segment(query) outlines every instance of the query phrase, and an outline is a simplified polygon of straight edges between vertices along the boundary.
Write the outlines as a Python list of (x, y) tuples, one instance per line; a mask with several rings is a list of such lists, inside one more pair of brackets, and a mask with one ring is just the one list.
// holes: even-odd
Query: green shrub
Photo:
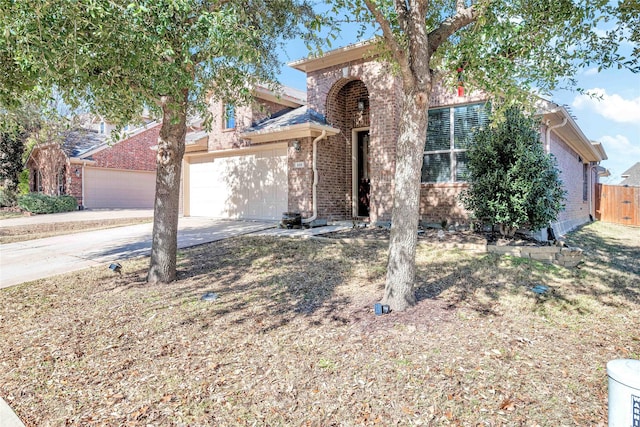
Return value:
[(18, 203), (19, 207), (32, 213), (43, 214), (72, 211), (77, 210), (77, 200), (71, 196), (49, 196), (38, 193), (31, 193), (18, 198)]
[(77, 210), (78, 208), (77, 200), (73, 196), (64, 195), (60, 196), (54, 198), (55, 210), (57, 212), (67, 212)]
[(30, 172), (27, 168), (20, 173), (19, 177), (18, 190), (18, 194), (21, 195), (25, 195), (29, 193), (30, 187), (29, 178)]
[(16, 205), (17, 200), (17, 196), (15, 192), (8, 188), (0, 187), (0, 207), (12, 207)]
[(467, 210), (473, 211), (476, 218), (489, 220), (491, 224), (499, 225), (502, 234), (512, 235), (519, 228), (526, 227), (533, 231), (537, 231), (556, 219), (559, 213), (564, 207), (564, 191), (559, 177), (560, 173), (553, 156), (545, 153), (539, 138), (539, 123), (516, 108), (512, 107), (506, 111), (504, 121), (498, 123), (493, 127), (482, 129), (474, 134), (474, 142), (467, 152), (467, 179), (470, 187), (463, 193), (461, 199)]

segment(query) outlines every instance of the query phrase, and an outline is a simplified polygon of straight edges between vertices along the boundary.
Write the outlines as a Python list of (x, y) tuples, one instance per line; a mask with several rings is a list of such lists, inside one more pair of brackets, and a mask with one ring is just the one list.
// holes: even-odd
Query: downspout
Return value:
[(83, 210), (86, 206), (85, 201), (86, 203), (85, 196), (85, 168), (86, 162), (82, 162), (81, 181), (81, 190), (82, 204)]
[(566, 125), (568, 121), (569, 120), (565, 117), (562, 122), (556, 125), (550, 126), (549, 127), (550, 121), (549, 119), (547, 122), (547, 126), (545, 142), (545, 151), (548, 155), (550, 152), (550, 137), (551, 131), (557, 128), (562, 127)]
[(318, 181), (317, 160), (317, 143), (321, 140), (326, 138), (327, 134), (326, 130), (322, 130), (321, 134), (313, 140), (313, 148), (312, 163), (313, 173), (312, 196), (312, 208), (313, 212), (312, 216), (308, 218), (302, 219), (302, 223), (305, 224), (311, 223), (312, 221), (316, 220), (317, 216), (317, 185)]
[[(562, 127), (566, 125), (568, 121), (567, 117), (564, 117), (562, 122), (556, 125), (549, 126), (550, 120), (547, 121), (547, 125), (545, 143), (545, 150), (546, 154), (550, 154), (550, 139), (551, 131), (557, 128)], [(551, 223), (550, 221), (547, 228), (547, 240), (552, 241), (556, 241), (557, 239)]]
[(594, 181), (597, 179), (594, 178), (598, 176), (597, 170), (598, 164), (590, 166), (589, 172), (590, 170), (589, 177), (590, 182), (589, 185), (589, 198), (590, 212), (590, 216), (594, 221), (596, 217), (594, 191), (596, 182)]

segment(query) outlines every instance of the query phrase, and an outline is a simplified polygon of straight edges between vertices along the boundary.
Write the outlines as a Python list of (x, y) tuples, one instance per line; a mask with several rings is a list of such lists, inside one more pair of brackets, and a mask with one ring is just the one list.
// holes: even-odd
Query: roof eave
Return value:
[(607, 158), (603, 148), (599, 151), (584, 134), (573, 118), (564, 107), (559, 107), (549, 111), (544, 112), (543, 115), (545, 122), (555, 117), (560, 119), (555, 123), (547, 123), (552, 126), (561, 123), (565, 118), (567, 121), (565, 125), (557, 127), (553, 131), (562, 137), (565, 143), (577, 153), (581, 156), (582, 159), (591, 162), (599, 162)]
[(284, 94), (278, 94), (274, 93), (268, 89), (259, 86), (255, 88), (254, 92), (258, 98), (275, 103), (288, 107), (296, 108), (301, 106), (306, 105), (306, 99), (301, 99), (288, 95)]
[(299, 124), (261, 131), (248, 132), (240, 134), (241, 138), (249, 140), (253, 143), (263, 143), (309, 137), (316, 137), (321, 135), (323, 131), (326, 131), (328, 137), (338, 134), (340, 130), (327, 125), (323, 125), (310, 123), (303, 123)]
[(306, 58), (287, 63), (290, 67), (306, 73), (317, 70), (362, 59), (365, 55), (373, 53), (374, 44), (374, 40), (366, 40), (327, 52), (320, 57)]

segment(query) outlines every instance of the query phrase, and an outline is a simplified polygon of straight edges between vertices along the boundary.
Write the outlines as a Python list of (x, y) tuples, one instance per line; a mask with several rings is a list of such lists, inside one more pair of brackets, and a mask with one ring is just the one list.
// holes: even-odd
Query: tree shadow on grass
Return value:
[[(584, 296), (593, 299), (602, 305), (616, 308), (640, 303), (640, 262), (640, 245), (633, 240), (608, 236), (600, 230), (593, 227), (584, 227), (569, 234), (566, 240), (569, 245), (579, 247), (584, 250), (584, 262), (577, 268), (566, 268), (523, 258), (487, 254), (474, 256), (462, 254), (455, 256), (455, 252), (434, 248), (427, 249), (431, 255), (429, 261), (418, 263), (416, 294), (418, 301), (446, 298), (447, 306), (452, 309), (462, 306), (470, 307), (482, 315), (499, 315), (498, 300), (508, 293), (524, 291), (527, 296), (535, 301), (537, 309), (543, 310), (546, 304), (553, 303), (564, 309), (585, 315), (591, 310), (579, 297)], [(541, 294), (533, 292), (537, 285), (547, 287)], [(626, 230), (617, 230), (622, 233)]]
[[(184, 322), (199, 322), (205, 329), (209, 324), (208, 318), (227, 316), (228, 323), (238, 325), (250, 322), (264, 332), (283, 326), (300, 316), (314, 317), (311, 321), (317, 323), (319, 318), (343, 323), (347, 320), (342, 313), (352, 302), (350, 296), (336, 292), (337, 288), (352, 280), (355, 265), (372, 256), (377, 259), (386, 248), (381, 246), (364, 251), (349, 245), (311, 240), (245, 236), (183, 250), (178, 254), (178, 280), (167, 288), (165, 300), (156, 301), (149, 306), (149, 310), (162, 310), (181, 301), (185, 304), (201, 304)], [(131, 280), (145, 272), (141, 270), (121, 279), (119, 286), (124, 288), (143, 287), (144, 283), (139, 280)], [(218, 297), (213, 303), (201, 302), (200, 298), (207, 292), (215, 293)]]

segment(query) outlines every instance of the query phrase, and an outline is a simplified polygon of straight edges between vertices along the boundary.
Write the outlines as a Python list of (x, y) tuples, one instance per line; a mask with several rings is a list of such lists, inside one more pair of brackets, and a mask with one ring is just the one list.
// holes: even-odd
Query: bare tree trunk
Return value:
[(176, 279), (176, 264), (180, 182), (182, 161), (185, 149), (187, 102), (188, 91), (184, 91), (183, 99), (175, 99), (168, 97), (162, 97), (163, 122), (160, 131), (158, 144), (156, 184), (156, 193), (154, 209), (154, 219), (150, 265), (147, 278), (148, 283), (170, 283)]
[(393, 311), (403, 311), (416, 303), (414, 287), (415, 275), (415, 261), (417, 237), (417, 230), (419, 219), (419, 195), (424, 146), (426, 139), (429, 90), (417, 92), (405, 89), (400, 126), (400, 133), (397, 146), (391, 234), (390, 240), (385, 290), (382, 304), (388, 304)]

